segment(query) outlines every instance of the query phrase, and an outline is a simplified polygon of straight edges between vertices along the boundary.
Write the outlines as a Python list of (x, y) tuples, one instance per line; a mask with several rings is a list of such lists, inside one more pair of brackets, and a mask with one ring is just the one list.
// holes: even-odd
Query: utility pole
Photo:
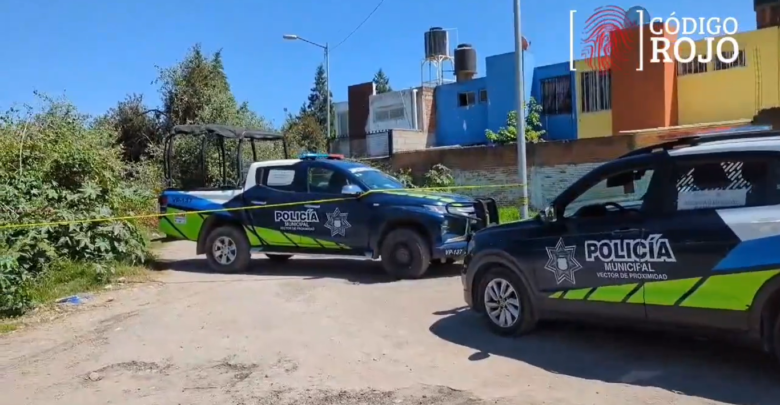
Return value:
[(331, 96), (329, 78), (329, 53), (330, 49), (327, 41), (324, 45), (306, 39), (297, 35), (291, 34), (285, 34), (282, 39), (295, 41), (296, 40), (302, 41), (320, 48), (324, 50), (325, 62), (326, 105), (327, 110), (326, 119), (326, 136), (328, 148), (328, 153), (330, 148), (331, 126)]
[(521, 218), (526, 219), (529, 217), (528, 207), (529, 203), (528, 198), (528, 187), (526, 153), (525, 124), (524, 92), (523, 73), (523, 40), (521, 26), (521, 0), (514, 0), (515, 55), (516, 59), (516, 68), (515, 74), (517, 86), (517, 92), (516, 96), (517, 106), (517, 124), (516, 122), (517, 138), (518, 172), (522, 189), (522, 201)]
[(330, 153), (331, 126), (331, 95), (329, 79), (329, 46), (327, 41), (324, 46), (326, 77), (326, 93), (327, 115), (326, 134), (327, 146), (328, 150), (325, 152)]

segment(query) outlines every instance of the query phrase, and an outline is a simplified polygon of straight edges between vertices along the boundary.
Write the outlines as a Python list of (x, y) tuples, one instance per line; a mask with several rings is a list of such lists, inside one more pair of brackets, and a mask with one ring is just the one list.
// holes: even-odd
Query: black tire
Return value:
[[(248, 267), (251, 256), (250, 246), (245, 233), (240, 229), (234, 226), (225, 225), (212, 230), (208, 236), (205, 244), (207, 260), (212, 271), (217, 272), (228, 272), (232, 273), (245, 271)], [(217, 242), (223, 245), (230, 240), (235, 248), (235, 257), (229, 262), (220, 260), (221, 258), (216, 255), (215, 251)]]
[(264, 255), (271, 261), (274, 262), (284, 262), (291, 258), (294, 255), (284, 254), (273, 254), (268, 253)]
[[(497, 267), (490, 270), (480, 281), (476, 297), (482, 310), (482, 314), (493, 332), (503, 336), (521, 335), (533, 330), (536, 324), (531, 306), (531, 302), (527, 287), (520, 277), (514, 272), (504, 267)], [(490, 309), (486, 300), (486, 289), (500, 284), (505, 281), (512, 289), (515, 292), (506, 297), (507, 300), (513, 298), (518, 300), (520, 304), (518, 316), (513, 323), (503, 326), (493, 319), (489, 313)], [(505, 308), (511, 312), (511, 302), (504, 301)]]
[(774, 323), (772, 335), (772, 350), (775, 357), (780, 362), (780, 311), (776, 316)]
[(384, 270), (389, 274), (397, 278), (404, 279), (417, 279), (421, 277), (426, 273), (431, 261), (430, 247), (424, 237), (414, 230), (406, 228), (399, 228), (391, 231), (384, 239), (380, 248), (381, 260)]

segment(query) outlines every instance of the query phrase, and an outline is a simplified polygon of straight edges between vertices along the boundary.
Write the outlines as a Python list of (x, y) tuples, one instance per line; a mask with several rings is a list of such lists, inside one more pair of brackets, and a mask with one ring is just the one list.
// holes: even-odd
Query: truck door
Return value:
[(685, 156), (675, 158), (672, 175), (668, 177), (663, 219), (648, 224), (648, 233), (667, 236), (676, 261), (666, 273), (669, 279), (645, 284), (645, 296), (649, 321), (735, 330), (747, 330), (749, 323), (749, 310), (758, 291), (767, 280), (780, 272), (776, 270), (780, 261), (776, 243), (780, 230), (776, 210), (778, 187), (772, 160), (778, 157), (769, 153), (731, 153)]
[(307, 182), (308, 200), (318, 201), (311, 206), (316, 209), (322, 222), (315, 232), (316, 238), (349, 248), (352, 252), (368, 249), (369, 239), (370, 208), (361, 200), (353, 196), (342, 194), (342, 188), (347, 184), (357, 184), (351, 173), (338, 167), (321, 162), (308, 162), (307, 175)]
[(642, 282), (658, 276), (656, 260), (667, 260), (667, 250), (653, 250), (649, 247), (655, 243), (661, 245), (664, 241), (652, 240), (644, 228), (654, 215), (653, 202), (657, 180), (654, 161), (641, 159), (632, 164), (593, 171), (566, 192), (570, 194), (557, 203), (558, 219), (546, 227), (544, 237), (534, 241), (537, 259), (535, 269), (538, 288), (546, 294), (545, 306), (552, 311), (568, 314), (585, 314), (598, 317), (621, 318), (645, 321), (646, 317)]
[(253, 246), (260, 246), (277, 250), (289, 250), (294, 252), (298, 249), (316, 245), (315, 241), (311, 238), (319, 225), (316, 211), (304, 204), (307, 199), (305, 188), (305, 170), (302, 162), (291, 165), (269, 166), (259, 168), (255, 174), (257, 185), (244, 192), (244, 204), (249, 208), (248, 212), (252, 227), (249, 231), (249, 236)]

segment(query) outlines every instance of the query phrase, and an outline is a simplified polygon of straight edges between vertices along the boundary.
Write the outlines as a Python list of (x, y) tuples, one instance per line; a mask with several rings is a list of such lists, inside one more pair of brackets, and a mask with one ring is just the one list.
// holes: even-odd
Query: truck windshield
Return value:
[(398, 180), (387, 174), (375, 169), (362, 168), (359, 170), (353, 170), (353, 174), (368, 187), (371, 189), (399, 189), (404, 188), (404, 185)]

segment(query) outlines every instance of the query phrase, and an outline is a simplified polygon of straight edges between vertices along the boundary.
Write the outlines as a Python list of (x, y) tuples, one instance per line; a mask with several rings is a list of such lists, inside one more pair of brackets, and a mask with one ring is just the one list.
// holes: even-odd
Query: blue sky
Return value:
[[(338, 43), (352, 31), (376, 5), (379, 0), (232, 0), (216, 1), (194, 0), (62, 0), (8, 0), (0, 2), (5, 40), (0, 71), (0, 109), (34, 100), (33, 90), (65, 96), (86, 113), (98, 114), (113, 106), (128, 93), (143, 93), (151, 105), (157, 104), (156, 66), (169, 66), (182, 59), (189, 47), (199, 41), (208, 52), (222, 48), (229, 81), (239, 101), (248, 101), (254, 110), (280, 124), (285, 107), (295, 111), (305, 101), (313, 80), (314, 69), (323, 58), (320, 50), (304, 43), (285, 41), (280, 37), (287, 32), (318, 42)], [(346, 86), (370, 80), (380, 66), (387, 72), (395, 89), (419, 85), (424, 31), (433, 26), (457, 28), (452, 43), (470, 43), (477, 49), (482, 75), (486, 56), (513, 51), (512, 0), (455, 1), (412, 0), (385, 0), (382, 6), (360, 30), (331, 54), (331, 85), (335, 101), (346, 100)], [(570, 0), (522, 0), (523, 34), (529, 39), (536, 66), (569, 60), (569, 10), (578, 10), (575, 23), (581, 28), (590, 13), (599, 6), (616, 5), (626, 9), (638, 4), (634, 1)], [(652, 16), (665, 17), (675, 11), (677, 16), (737, 18), (740, 32), (756, 29), (752, 0), (710, 0), (702, 10), (700, 0), (656, 0), (651, 4), (642, 4)], [(574, 55), (581, 54), (577, 43)]]

